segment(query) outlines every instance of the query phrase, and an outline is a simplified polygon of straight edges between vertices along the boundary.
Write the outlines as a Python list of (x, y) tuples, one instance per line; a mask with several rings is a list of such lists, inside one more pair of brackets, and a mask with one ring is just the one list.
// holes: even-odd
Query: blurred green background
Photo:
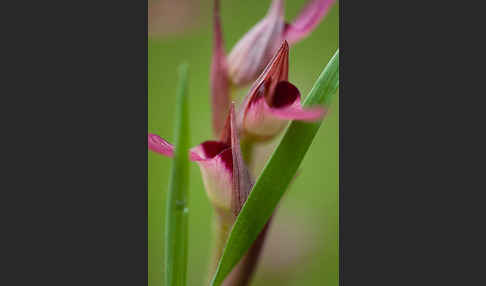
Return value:
[[(251, 285), (338, 285), (338, 207), (339, 157), (338, 96), (336, 95), (329, 114), (318, 133), (301, 166), (300, 174), (282, 199), (263, 251), (263, 256)], [(211, 124), (209, 82), (209, 72), (212, 44), (211, 1), (183, 0), (149, 0), (150, 9), (149, 14), (148, 70), (148, 130), (173, 142), (173, 117), (178, 65), (184, 61), (189, 63), (190, 80), (189, 87), (191, 146), (195, 146), (205, 140), (211, 139)], [(327, 16), (308, 38), (291, 47), (289, 62), (289, 80), (299, 88), (303, 96), (307, 95), (318, 76), (338, 47), (339, 7), (336, 3)], [(149, 151), (148, 160), (148, 218), (149, 228), (148, 232), (149, 286), (159, 286), (164, 284), (163, 241), (165, 198), (168, 183), (171, 160)], [(198, 166), (192, 162), (190, 173), (188, 285), (206, 285), (207, 272), (211, 242), (211, 218), (212, 210), (205, 193)], [(264, 16), (271, 0), (221, 0), (221, 9), (225, 45), (228, 52), (245, 32)], [(287, 0), (285, 4), (287, 21), (293, 19), (307, 1)]]

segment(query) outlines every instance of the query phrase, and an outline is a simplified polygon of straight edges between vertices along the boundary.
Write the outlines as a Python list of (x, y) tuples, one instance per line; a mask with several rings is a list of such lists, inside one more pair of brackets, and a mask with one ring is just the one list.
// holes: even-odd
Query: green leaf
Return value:
[(188, 73), (188, 68), (187, 64), (182, 64), (179, 69), (179, 80), (175, 110), (176, 115), (175, 120), (175, 144), (174, 159), (172, 165), (168, 192), (166, 200), (165, 250), (165, 285), (170, 286), (186, 286), (187, 255), (188, 233), (188, 209), (187, 205), (188, 199), (189, 172), (189, 160), (188, 156), (189, 144), (188, 103), (187, 99)]
[[(248, 250), (267, 222), (295, 174), (322, 122), (308, 123), (293, 120), (256, 182), (233, 227), (228, 239), (222, 256), (215, 274), (211, 282), (211, 286), (219, 286), (234, 267)], [(303, 105), (308, 106), (319, 104), (328, 106), (339, 85), (339, 51), (338, 49), (315, 83), (310, 93), (305, 99)]]

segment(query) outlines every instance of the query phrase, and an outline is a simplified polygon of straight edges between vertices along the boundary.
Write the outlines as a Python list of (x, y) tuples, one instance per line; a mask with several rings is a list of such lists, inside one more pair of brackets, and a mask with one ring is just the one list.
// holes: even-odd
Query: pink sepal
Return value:
[(152, 151), (168, 157), (173, 157), (174, 155), (174, 146), (159, 136), (158, 135), (149, 133), (148, 136), (148, 149)]
[(311, 0), (302, 10), (293, 22), (285, 25), (284, 33), (284, 37), (290, 44), (294, 44), (310, 34), (324, 17), (327, 13), (335, 0)]
[(213, 133), (215, 137), (218, 137), (222, 131), (228, 112), (231, 98), (230, 93), (230, 82), (227, 70), (226, 56), (225, 56), (219, 8), (219, 0), (214, 0), (213, 23), (213, 51), (210, 75), (211, 98), (212, 108), (212, 117)]

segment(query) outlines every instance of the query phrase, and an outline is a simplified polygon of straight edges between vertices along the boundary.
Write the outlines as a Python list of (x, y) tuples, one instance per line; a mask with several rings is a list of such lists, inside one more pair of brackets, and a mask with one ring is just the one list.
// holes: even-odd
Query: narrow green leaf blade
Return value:
[(188, 68), (187, 64), (182, 64), (179, 69), (179, 79), (175, 111), (176, 115), (175, 120), (175, 152), (171, 170), (171, 174), (166, 202), (165, 247), (165, 285), (170, 286), (186, 286), (187, 255), (188, 231), (188, 210), (187, 206), (188, 198), (189, 170), (189, 160), (188, 156), (189, 144), (188, 105), (187, 97), (188, 75)]
[[(216, 272), (211, 282), (211, 286), (219, 286), (234, 267), (248, 250), (272, 214), (280, 199), (289, 185), (315, 136), (322, 122), (310, 123), (292, 121), (279, 144), (257, 180), (232, 229)], [(339, 86), (339, 51), (338, 49), (326, 67), (321, 74), (304, 102), (304, 107), (316, 104), (329, 105), (332, 98)]]

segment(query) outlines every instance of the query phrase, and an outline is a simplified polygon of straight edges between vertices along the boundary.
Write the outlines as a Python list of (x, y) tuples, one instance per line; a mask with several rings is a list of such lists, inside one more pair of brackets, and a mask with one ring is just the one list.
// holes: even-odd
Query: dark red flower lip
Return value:
[(199, 160), (194, 160), (197, 161), (210, 160), (219, 157), (223, 163), (226, 169), (231, 173), (233, 169), (233, 161), (232, 156), (231, 145), (224, 142), (218, 141), (205, 141), (195, 148), (200, 147), (201, 152), (194, 150), (194, 152), (203, 153), (198, 156), (200, 156)]
[(280, 81), (277, 85), (275, 89), (275, 95), (272, 99), (272, 100), (269, 104), (269, 106), (276, 108), (284, 108), (284, 107), (292, 105), (296, 100), (300, 98), (300, 94), (298, 89), (293, 85), (287, 81)]
[(200, 144), (204, 153), (204, 156), (209, 159), (213, 158), (221, 153), (227, 149), (231, 147), (231, 146), (223, 142), (217, 141), (206, 141)]
[(260, 87), (258, 91), (251, 101), (250, 105), (255, 103), (259, 98), (264, 97), (269, 107), (276, 108), (284, 108), (293, 104), (295, 101), (300, 99), (300, 93), (298, 89), (294, 85), (287, 81), (281, 81), (277, 83), (275, 88), (273, 97), (265, 97), (265, 90), (264, 83)]

